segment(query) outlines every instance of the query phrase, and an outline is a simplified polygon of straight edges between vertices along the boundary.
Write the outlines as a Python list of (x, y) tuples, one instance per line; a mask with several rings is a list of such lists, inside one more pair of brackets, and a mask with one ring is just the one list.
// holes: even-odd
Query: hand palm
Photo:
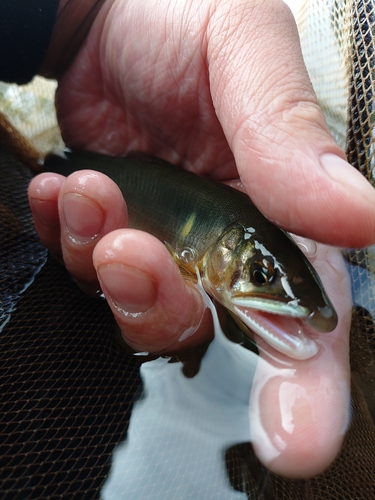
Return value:
[[(233, 157), (215, 112), (211, 96), (205, 53), (204, 31), (199, 20), (199, 14), (186, 13), (190, 18), (187, 24), (184, 15), (159, 2), (155, 9), (150, 8), (154, 15), (144, 16), (141, 8), (128, 6), (127, 17), (114, 17), (110, 30), (106, 30), (106, 24), (98, 19), (83, 49), (60, 84), (57, 99), (57, 106), (60, 124), (65, 138), (69, 145), (100, 151), (115, 155), (121, 155), (131, 150), (139, 150), (160, 156), (174, 163), (182, 164), (187, 168), (222, 179), (237, 176)], [(167, 10), (167, 16), (158, 16), (154, 9)], [(126, 33), (126, 37), (119, 37), (117, 33)]]

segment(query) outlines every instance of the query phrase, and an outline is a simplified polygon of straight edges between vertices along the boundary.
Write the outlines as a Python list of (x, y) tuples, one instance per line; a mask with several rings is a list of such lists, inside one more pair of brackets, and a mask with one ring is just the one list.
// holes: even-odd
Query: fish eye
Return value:
[(258, 286), (262, 286), (272, 282), (274, 280), (276, 273), (273, 262), (272, 258), (268, 257), (255, 261), (251, 264), (250, 269), (250, 280), (254, 285)]

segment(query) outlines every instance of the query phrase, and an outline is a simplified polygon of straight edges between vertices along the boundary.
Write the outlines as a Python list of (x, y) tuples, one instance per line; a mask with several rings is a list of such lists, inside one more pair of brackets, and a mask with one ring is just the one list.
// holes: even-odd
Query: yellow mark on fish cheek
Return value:
[(192, 213), (186, 221), (182, 228), (180, 232), (180, 238), (183, 242), (185, 240), (190, 233), (192, 229), (196, 218), (196, 214)]

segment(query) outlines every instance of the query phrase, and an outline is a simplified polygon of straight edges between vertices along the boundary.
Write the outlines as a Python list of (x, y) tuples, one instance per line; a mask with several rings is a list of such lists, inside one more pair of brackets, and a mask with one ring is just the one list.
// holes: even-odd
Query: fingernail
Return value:
[(79, 243), (83, 244), (91, 241), (97, 237), (104, 223), (104, 214), (100, 207), (92, 200), (82, 195), (74, 193), (69, 193), (64, 195), (62, 207), (64, 214), (66, 226), (69, 236), (74, 243)]
[(150, 276), (135, 268), (115, 264), (97, 267), (97, 271), (101, 285), (107, 299), (110, 298), (117, 310), (126, 316), (135, 317), (149, 310), (154, 304), (156, 300), (157, 291), (155, 282)]
[(330, 175), (331, 178), (352, 189), (356, 189), (364, 192), (368, 190), (369, 194), (373, 196), (373, 189), (370, 184), (363, 175), (358, 172), (355, 168), (340, 157), (333, 154), (325, 154), (321, 156), (321, 163), (326, 172)]
[(39, 218), (39, 219), (44, 225), (51, 226), (55, 225), (59, 223), (59, 217), (57, 203), (55, 202), (42, 200), (31, 198), (30, 203), (33, 214)]

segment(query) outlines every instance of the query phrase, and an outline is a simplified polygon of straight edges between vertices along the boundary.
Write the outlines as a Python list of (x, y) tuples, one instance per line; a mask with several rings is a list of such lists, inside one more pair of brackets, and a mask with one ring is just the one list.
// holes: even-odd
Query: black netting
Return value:
[[(0, 362), (0, 497), (4, 499), (79, 498), (98, 499), (98, 492), (109, 470), (111, 456), (115, 446), (125, 436), (133, 402), (141, 386), (136, 359), (119, 351), (114, 340), (114, 321), (105, 302), (87, 297), (80, 291), (60, 264), (51, 257), (37, 274), (45, 254), (34, 232), (27, 204), (26, 189), (29, 177), (27, 169), (18, 165), (3, 153), (1, 159), (0, 207), (1, 251), (0, 261), (2, 298), (7, 291), (9, 299), (1, 302), (10, 318), (1, 333)], [(35, 279), (25, 292), (20, 293), (30, 282), (35, 273)]]

